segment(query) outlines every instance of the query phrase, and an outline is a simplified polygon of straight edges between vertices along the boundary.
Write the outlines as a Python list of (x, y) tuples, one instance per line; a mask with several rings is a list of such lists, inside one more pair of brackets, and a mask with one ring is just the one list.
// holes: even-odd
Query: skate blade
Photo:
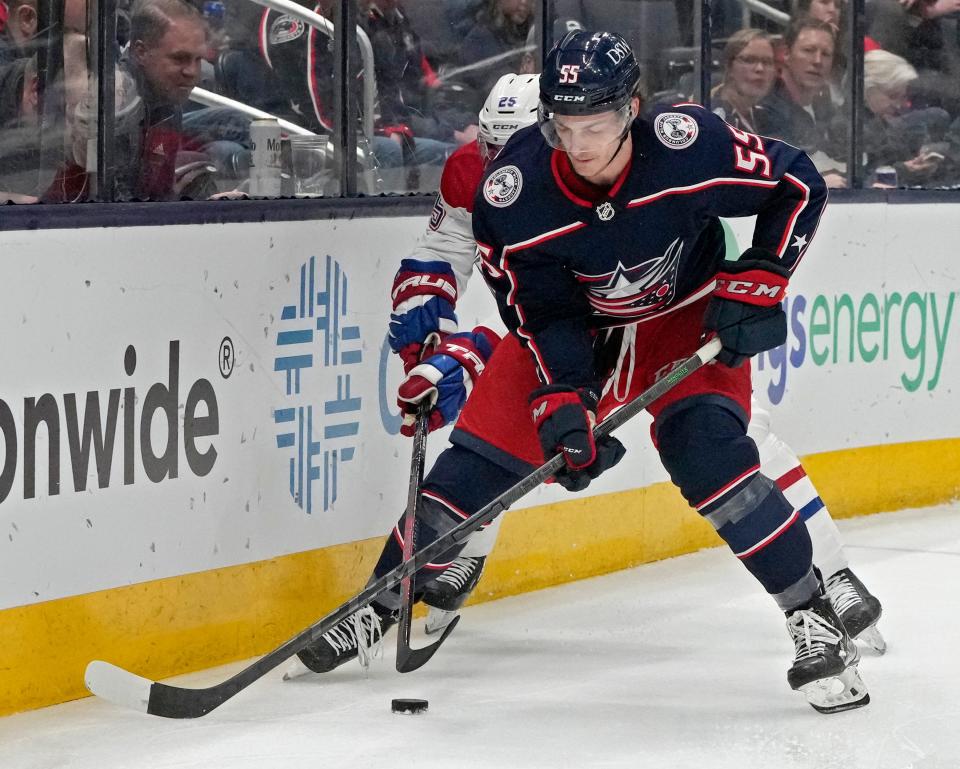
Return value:
[(282, 681), (290, 681), (313, 672), (295, 655), (284, 670), (282, 677)]
[(431, 607), (429, 610), (425, 626), (425, 632), (429, 635), (437, 633), (445, 629), (453, 620), (458, 615), (458, 611), (448, 611)]
[(857, 708), (867, 705), (870, 701), (869, 693), (860, 675), (856, 665), (851, 665), (838, 676), (829, 677), (813, 681), (798, 688), (806, 697), (811, 706), (820, 713), (829, 714)]
[(883, 655), (887, 650), (887, 645), (884, 638), (876, 626), (877, 625), (873, 625), (862, 631), (856, 638), (857, 641), (861, 641), (878, 654)]

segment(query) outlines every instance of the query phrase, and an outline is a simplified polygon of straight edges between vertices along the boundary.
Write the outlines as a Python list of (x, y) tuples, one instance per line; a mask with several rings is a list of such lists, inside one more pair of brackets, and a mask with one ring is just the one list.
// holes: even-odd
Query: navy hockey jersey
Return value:
[(476, 196), (473, 223), (481, 271), (496, 296), (503, 322), (531, 349), (542, 382), (581, 386), (597, 384), (593, 349), (596, 330), (646, 321), (703, 298), (713, 290), (717, 271), (726, 256), (720, 217), (758, 216), (752, 245), (768, 250), (792, 271), (798, 265), (815, 232), (828, 195), (823, 180), (805, 153), (787, 144), (735, 129), (698, 105), (680, 105), (654, 111), (649, 118), (632, 123), (632, 161), (601, 202), (586, 200), (565, 184), (560, 167), (567, 157), (546, 144), (536, 125), (518, 132), (487, 172)]

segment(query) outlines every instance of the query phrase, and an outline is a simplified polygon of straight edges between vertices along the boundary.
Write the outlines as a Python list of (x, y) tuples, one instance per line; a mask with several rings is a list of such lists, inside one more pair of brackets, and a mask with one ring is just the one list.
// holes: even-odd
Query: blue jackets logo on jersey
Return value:
[(272, 23), (269, 34), (269, 40), (271, 44), (280, 44), (292, 41), (302, 36), (306, 29), (306, 24), (302, 21), (290, 15), (282, 15)]
[(494, 207), (502, 208), (511, 205), (517, 198), (522, 188), (522, 174), (517, 166), (511, 165), (497, 170), (488, 177), (484, 184), (483, 190), (484, 198)]
[(696, 121), (688, 115), (681, 113), (661, 113), (656, 119), (654, 124), (655, 134), (662, 144), (673, 149), (680, 149), (692, 145), (697, 139), (699, 132), (699, 127)]
[(595, 313), (629, 321), (635, 320), (663, 308), (673, 300), (676, 288), (676, 281), (683, 245), (679, 238), (673, 241), (662, 256), (628, 267), (618, 262), (616, 269), (604, 274), (596, 275), (574, 274), (586, 290), (587, 298)]

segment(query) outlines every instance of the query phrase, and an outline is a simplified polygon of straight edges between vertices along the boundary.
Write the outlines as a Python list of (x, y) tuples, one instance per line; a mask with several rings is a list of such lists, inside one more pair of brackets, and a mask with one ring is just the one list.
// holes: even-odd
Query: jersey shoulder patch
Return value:
[(508, 165), (496, 169), (489, 174), (483, 184), (483, 194), (486, 201), (491, 205), (497, 208), (504, 208), (514, 203), (518, 198), (523, 186), (523, 176), (519, 168), (515, 165)]
[(654, 132), (658, 140), (666, 147), (677, 150), (684, 149), (690, 146), (697, 140), (700, 130), (697, 120), (688, 114), (681, 112), (663, 112), (655, 116), (653, 123)]

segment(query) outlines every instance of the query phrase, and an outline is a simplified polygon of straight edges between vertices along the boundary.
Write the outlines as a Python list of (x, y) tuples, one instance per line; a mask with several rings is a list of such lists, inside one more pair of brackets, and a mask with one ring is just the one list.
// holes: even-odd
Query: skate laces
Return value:
[(842, 614), (855, 605), (862, 602), (862, 597), (855, 586), (843, 571), (839, 571), (831, 576), (826, 580), (825, 589), (828, 597), (838, 614)]
[(825, 652), (827, 645), (837, 645), (842, 639), (842, 634), (829, 622), (811, 610), (798, 610), (787, 619), (787, 627), (793, 638), (796, 651), (795, 662), (819, 655)]
[(379, 616), (372, 607), (366, 606), (343, 620), (322, 636), (340, 655), (356, 648), (359, 661), (362, 667), (368, 668), (372, 660), (382, 655), (383, 633)]
[(436, 582), (444, 582), (451, 585), (458, 591), (467, 583), (474, 571), (480, 559), (471, 557), (464, 556), (456, 559), (441, 575), (436, 578)]

